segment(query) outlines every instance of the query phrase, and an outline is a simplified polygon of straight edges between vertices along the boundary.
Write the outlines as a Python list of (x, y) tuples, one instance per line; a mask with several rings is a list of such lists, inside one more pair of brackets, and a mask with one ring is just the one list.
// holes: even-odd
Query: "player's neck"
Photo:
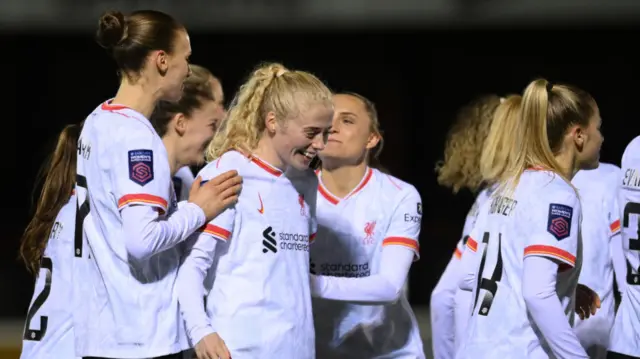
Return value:
[(144, 83), (138, 84), (131, 84), (125, 78), (121, 84), (119, 89), (112, 103), (125, 106), (140, 113), (149, 119), (158, 101), (159, 97), (158, 93), (150, 89), (147, 89)]
[(171, 176), (174, 176), (175, 174), (182, 166), (179, 162), (177, 156), (177, 152), (176, 145), (169, 136), (164, 136), (162, 139), (164, 145), (166, 149), (170, 167)]
[(257, 147), (253, 150), (253, 154), (257, 155), (261, 160), (265, 161), (272, 166), (284, 172), (286, 170), (286, 166), (284, 162), (280, 158), (277, 154), (273, 146), (270, 141), (270, 139), (267, 135), (263, 135), (259, 141)]
[(572, 180), (572, 179), (577, 171), (577, 167), (575, 155), (568, 153), (561, 153), (555, 156), (556, 161), (560, 166), (562, 173), (567, 179)]
[(353, 191), (362, 180), (367, 169), (366, 163), (364, 161), (360, 164), (335, 167), (336, 168), (328, 167), (323, 167), (321, 171), (321, 176), (322, 182), (326, 189), (334, 195), (340, 198), (343, 198)]

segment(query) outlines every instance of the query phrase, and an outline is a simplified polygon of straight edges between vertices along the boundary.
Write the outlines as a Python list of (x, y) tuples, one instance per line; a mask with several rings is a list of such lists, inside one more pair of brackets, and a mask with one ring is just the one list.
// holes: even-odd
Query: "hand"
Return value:
[(191, 187), (188, 201), (198, 205), (204, 211), (207, 223), (215, 218), (231, 205), (237, 203), (240, 190), (242, 186), (242, 178), (238, 175), (237, 171), (228, 171), (217, 176), (204, 184), (200, 184), (202, 180), (200, 176), (197, 177)]
[(601, 301), (597, 293), (588, 287), (579, 283), (576, 290), (576, 303), (575, 308), (576, 314), (578, 314), (581, 320), (588, 319), (591, 315), (595, 315), (597, 310), (601, 307)]
[(217, 333), (213, 333), (208, 335), (203, 338), (196, 344), (195, 349), (196, 355), (198, 359), (231, 359), (230, 353), (224, 342)]

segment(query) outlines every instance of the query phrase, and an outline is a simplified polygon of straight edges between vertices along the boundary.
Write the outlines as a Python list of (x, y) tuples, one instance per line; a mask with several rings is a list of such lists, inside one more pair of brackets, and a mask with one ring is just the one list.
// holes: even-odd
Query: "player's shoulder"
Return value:
[(558, 174), (553, 172), (540, 170), (541, 171), (529, 171), (531, 187), (527, 189), (526, 197), (534, 203), (559, 203), (574, 206), (579, 206), (579, 198), (575, 187)]
[(105, 101), (96, 107), (88, 117), (85, 122), (85, 126), (92, 127), (94, 131), (105, 132), (109, 132), (113, 140), (125, 140), (135, 138), (152, 138), (159, 137), (149, 121), (141, 114), (124, 106), (110, 104), (109, 101)]
[(193, 172), (191, 170), (189, 166), (185, 166), (176, 171), (176, 172), (174, 176), (180, 179), (184, 182), (193, 182), (194, 178)]
[(622, 157), (622, 168), (635, 167), (640, 167), (640, 135), (631, 140), (630, 142), (626, 147)]
[(377, 185), (375, 190), (379, 193), (386, 196), (395, 201), (402, 201), (406, 199), (414, 199), (421, 203), (421, 196), (417, 189), (411, 184), (397, 177), (374, 168), (375, 169), (371, 169), (371, 176)]
[(240, 176), (246, 175), (248, 169), (248, 165), (251, 161), (249, 158), (237, 151), (227, 151), (216, 159), (208, 163), (202, 168), (197, 176), (201, 176), (203, 181), (208, 180), (222, 173), (232, 170), (236, 170)]

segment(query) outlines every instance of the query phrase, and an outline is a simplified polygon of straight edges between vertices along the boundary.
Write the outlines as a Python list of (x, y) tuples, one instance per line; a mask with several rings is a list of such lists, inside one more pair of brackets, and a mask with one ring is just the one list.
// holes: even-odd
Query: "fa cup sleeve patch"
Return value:
[(137, 150), (132, 150), (128, 152), (129, 177), (131, 181), (141, 186), (146, 185), (154, 179), (153, 162), (153, 150), (139, 149)]
[(573, 212), (573, 208), (569, 206), (561, 204), (551, 203), (549, 206), (548, 220), (547, 227), (547, 231), (559, 241), (569, 237), (571, 232), (571, 223)]

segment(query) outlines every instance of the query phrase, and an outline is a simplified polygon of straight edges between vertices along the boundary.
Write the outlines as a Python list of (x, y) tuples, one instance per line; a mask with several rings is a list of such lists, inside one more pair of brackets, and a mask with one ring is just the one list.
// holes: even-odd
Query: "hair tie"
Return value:
[(546, 89), (548, 93), (551, 93), (553, 88), (554, 84), (550, 82), (548, 82), (546, 86)]

